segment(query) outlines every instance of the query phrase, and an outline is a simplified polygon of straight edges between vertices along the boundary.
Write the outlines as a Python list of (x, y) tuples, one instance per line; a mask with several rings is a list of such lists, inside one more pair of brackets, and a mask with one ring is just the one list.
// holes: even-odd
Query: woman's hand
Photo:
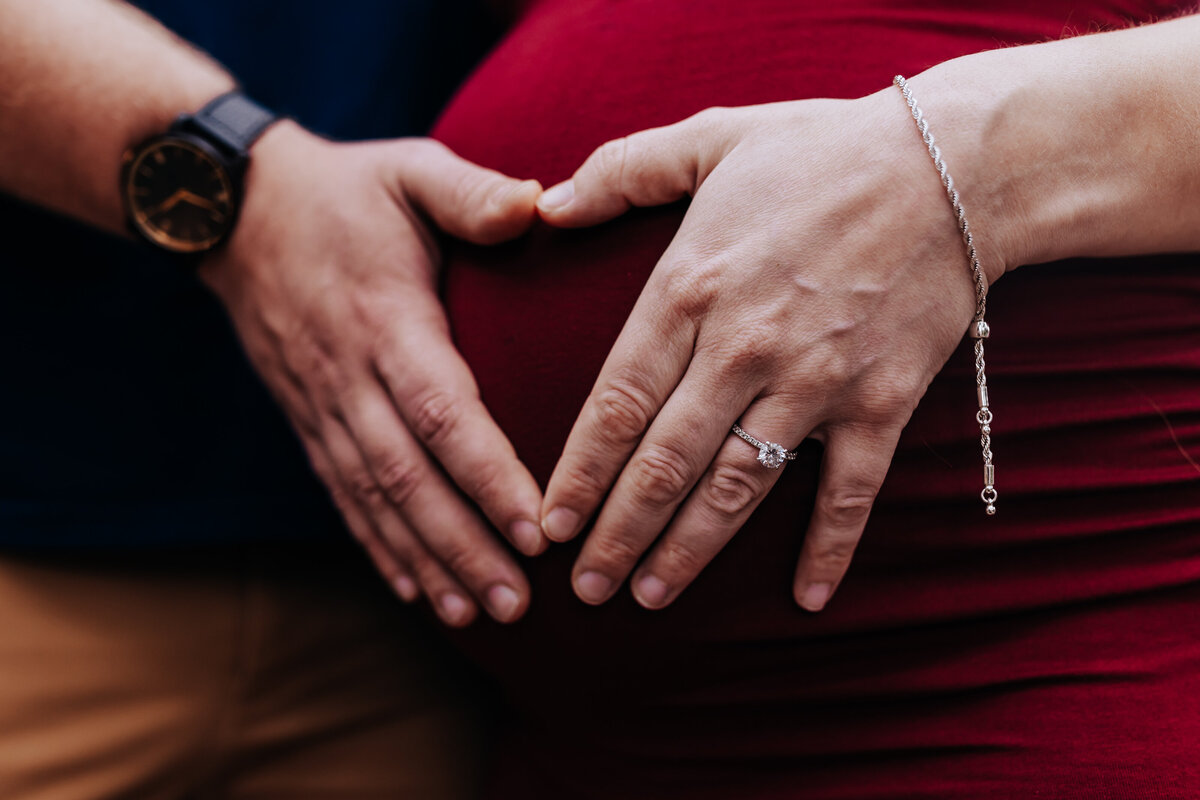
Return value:
[(412, 601), (422, 589), (447, 625), (466, 625), (481, 602), (498, 621), (513, 621), (529, 603), (528, 581), (468, 499), (523, 552), (534, 555), (544, 544), (536, 522), (541, 498), (537, 485), (480, 401), (473, 377), (453, 345), (435, 284), (439, 256), (430, 225), (479, 244), (493, 243), (519, 235), (532, 224), (539, 185), (509, 178), (466, 162), (435, 141), (417, 139), (334, 145), (285, 122), (271, 129), (256, 146), (242, 219), (230, 243), (202, 266), (201, 274), (225, 303), (252, 363), (286, 412), (350, 528), (400, 595)]
[[(694, 197), (680, 230), (654, 270), (577, 420), (545, 493), (543, 530), (555, 542), (572, 538), (599, 507), (599, 515), (573, 570), (576, 593), (589, 604), (606, 601), (636, 566), (631, 590), (643, 607), (660, 608), (672, 602), (743, 524), (782, 473), (757, 464), (755, 447), (729, 433), (735, 421), (756, 438), (794, 448), (807, 437), (824, 443), (820, 487), (793, 584), (796, 601), (814, 612), (826, 604), (845, 573), (891, 460), (900, 433), (930, 382), (958, 344), (973, 317), (975, 298), (970, 268), (948, 200), (899, 91), (892, 89), (855, 101), (814, 100), (705, 111), (680, 123), (608, 142), (592, 154), (571, 180), (548, 190), (538, 202), (546, 221), (561, 227), (594, 225), (629, 209)], [(981, 258), (992, 279), (1004, 269), (996, 251), (981, 249)], [(987, 245), (986, 221), (971, 220), (980, 242)], [(964, 414), (972, 413), (970, 387), (965, 387)]]

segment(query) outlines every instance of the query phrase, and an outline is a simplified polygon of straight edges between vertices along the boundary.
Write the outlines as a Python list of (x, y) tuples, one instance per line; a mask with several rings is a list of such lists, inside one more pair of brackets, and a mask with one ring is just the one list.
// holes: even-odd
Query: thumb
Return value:
[(537, 210), (547, 223), (561, 227), (590, 226), (619, 216), (633, 206), (651, 206), (669, 203), (694, 193), (707, 175), (724, 154), (722, 126), (716, 123), (719, 109), (709, 109), (671, 126), (649, 129), (607, 142), (593, 152), (571, 178), (548, 189), (537, 199)]
[(536, 217), (534, 205), (542, 186), (535, 180), (523, 181), (477, 165), (460, 157), (443, 144), (430, 139), (405, 141), (398, 162), (398, 177), (401, 191), (418, 209), (429, 216), (438, 227), (450, 235), (479, 244), (493, 244), (513, 238), (527, 231)]

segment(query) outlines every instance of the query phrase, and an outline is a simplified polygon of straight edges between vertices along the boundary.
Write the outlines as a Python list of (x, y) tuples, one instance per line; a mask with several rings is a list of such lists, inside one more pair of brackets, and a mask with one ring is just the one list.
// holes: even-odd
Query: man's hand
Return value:
[[(477, 599), (499, 620), (517, 619), (528, 605), (528, 584), (467, 498), (526, 553), (538, 552), (542, 541), (536, 522), (541, 493), (480, 402), (472, 376), (455, 351), (434, 288), (437, 248), (428, 224), (477, 243), (496, 242), (518, 235), (532, 223), (538, 188), (465, 163), (441, 146), (423, 139), (344, 146), (325, 142), (287, 121), (272, 126), (254, 147), (240, 224), (229, 242), (206, 260), (200, 274), (223, 299), (253, 364), (287, 412), (349, 523), (401, 596), (413, 599), (422, 588), (448, 624), (465, 624), (475, 616)], [(122, 152), (166, 128), (181, 111), (198, 108), (235, 85), (225, 70), (126, 3), (85, 0), (16, 0), (5, 4), (0, 49), (0, 190), (116, 233), (128, 233), (117, 187)], [(166, 204), (189, 200), (177, 193)]]
[(435, 292), (438, 252), (431, 226), (479, 244), (495, 243), (524, 233), (533, 220), (539, 184), (515, 180), (465, 162), (435, 141), (420, 139), (337, 145), (311, 135), (291, 122), (281, 122), (267, 132), (254, 149), (242, 216), (232, 240), (205, 262), (200, 275), (224, 301), (253, 364), (288, 415), (351, 530), (401, 596), (412, 601), (422, 589), (446, 624), (459, 626), (474, 619), (477, 600), (500, 622), (518, 619), (529, 604), (528, 582), (468, 499), (525, 554), (537, 554), (544, 544), (538, 525), (540, 490), (480, 401), (471, 373), (453, 346), (444, 312)]

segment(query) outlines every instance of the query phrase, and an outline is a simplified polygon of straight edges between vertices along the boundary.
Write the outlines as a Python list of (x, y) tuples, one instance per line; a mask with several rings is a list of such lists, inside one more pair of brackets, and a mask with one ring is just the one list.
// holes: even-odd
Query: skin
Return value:
[[(629, 578), (634, 597), (647, 609), (668, 606), (737, 532), (781, 474), (756, 464), (754, 448), (729, 433), (735, 420), (756, 436), (792, 448), (808, 437), (824, 443), (823, 471), (792, 587), (796, 602), (812, 612), (823, 608), (843, 580), (906, 422), (973, 319), (975, 296), (967, 259), (946, 194), (899, 91), (892, 87), (854, 101), (809, 100), (703, 112), (676, 125), (637, 133), (599, 147), (570, 179), (542, 195), (538, 210), (548, 223), (564, 227), (593, 225), (639, 207), (694, 197), (681, 227), (650, 278), (578, 418), (544, 495), (542, 528), (553, 541), (569, 540), (596, 516), (572, 573), (576, 592), (586, 603), (603, 603)], [(989, 284), (1017, 266), (1067, 258), (1200, 250), (1200, 17), (1194, 16), (1131, 30), (984, 53), (948, 62), (909, 80), (961, 194)]]
[[(453, 347), (435, 289), (439, 231), (485, 245), (520, 235), (533, 223), (540, 187), (467, 163), (437, 143), (419, 139), (353, 144), (328, 143), (289, 121), (273, 125), (253, 147), (242, 215), (233, 236), (203, 261), (199, 275), (223, 301), (254, 367), (288, 416), (351, 529), (400, 596), (410, 601), (425, 593), (444, 622), (461, 626), (476, 617), (480, 604), (500, 622), (518, 619), (530, 603), (528, 582), (492, 531), (493, 524), (524, 554), (539, 553), (544, 544), (538, 525), (540, 490), (482, 404), (471, 373)], [(126, 4), (107, 0), (11, 0), (5, 4), (0, 44), (0, 190), (124, 236), (126, 229), (117, 187), (122, 153), (235, 85), (223, 69)]]

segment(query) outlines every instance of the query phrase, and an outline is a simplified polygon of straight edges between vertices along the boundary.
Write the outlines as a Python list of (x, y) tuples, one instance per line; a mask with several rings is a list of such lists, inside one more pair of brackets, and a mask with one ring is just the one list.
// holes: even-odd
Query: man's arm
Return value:
[[(334, 145), (287, 121), (273, 125), (253, 147), (240, 222), (229, 240), (205, 258), (199, 273), (223, 301), (254, 365), (289, 417), (350, 527), (401, 595), (413, 600), (420, 586), (449, 625), (470, 622), (479, 601), (502, 622), (518, 618), (528, 604), (528, 582), (462, 492), (526, 554), (543, 546), (536, 522), (541, 495), (534, 481), (482, 405), (472, 376), (450, 342), (447, 323), (433, 287), (439, 254), (426, 217), (448, 233), (485, 244), (517, 236), (531, 224), (539, 187), (469, 164), (428, 139)], [(118, 188), (121, 157), (126, 149), (165, 129), (179, 113), (197, 109), (235, 84), (223, 69), (141, 13), (114, 0), (8, 0), (0, 27), (0, 190), (114, 232), (125, 230)]]
[(194, 110), (234, 86), (234, 80), (220, 66), (129, 5), (108, 0), (12, 0), (4, 5), (0, 36), (0, 190), (82, 220), (112, 232), (126, 231), (117, 185), (122, 154), (128, 147), (166, 129), (179, 112)]

